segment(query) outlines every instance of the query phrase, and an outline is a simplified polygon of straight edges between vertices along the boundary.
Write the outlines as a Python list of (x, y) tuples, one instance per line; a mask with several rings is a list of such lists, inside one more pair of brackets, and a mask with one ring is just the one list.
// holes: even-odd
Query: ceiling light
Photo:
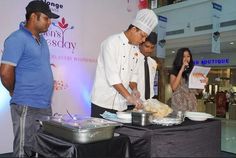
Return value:
[(170, 52), (173, 54), (176, 52), (173, 50)]
[(234, 42), (230, 42), (230, 45), (234, 45)]

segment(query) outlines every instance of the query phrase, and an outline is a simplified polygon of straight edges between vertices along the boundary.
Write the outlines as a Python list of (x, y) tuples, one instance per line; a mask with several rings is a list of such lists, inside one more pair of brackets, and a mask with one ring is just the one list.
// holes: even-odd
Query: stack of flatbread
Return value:
[(144, 104), (144, 110), (148, 112), (151, 112), (153, 116), (153, 117), (157, 118), (161, 118), (165, 117), (174, 111), (168, 106), (168, 105), (161, 102), (155, 99), (149, 99), (145, 101), (144, 100), (143, 106)]

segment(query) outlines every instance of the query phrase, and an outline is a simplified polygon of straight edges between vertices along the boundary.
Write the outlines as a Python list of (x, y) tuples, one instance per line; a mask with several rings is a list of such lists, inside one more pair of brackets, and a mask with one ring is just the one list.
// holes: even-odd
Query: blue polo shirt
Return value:
[(7, 64), (15, 66), (15, 81), (14, 92), (12, 97), (10, 103), (13, 103), (21, 105), (25, 105), (33, 107), (42, 108), (46, 108), (50, 106), (53, 89), (53, 82), (54, 84), (52, 72), (50, 64), (50, 58), (49, 49), (46, 41), (42, 35), (40, 35), (40, 42), (36, 41), (31, 32), (24, 27), (24, 23), (21, 23), (19, 29), (11, 34), (5, 41), (4, 45), (4, 49), (1, 62)]

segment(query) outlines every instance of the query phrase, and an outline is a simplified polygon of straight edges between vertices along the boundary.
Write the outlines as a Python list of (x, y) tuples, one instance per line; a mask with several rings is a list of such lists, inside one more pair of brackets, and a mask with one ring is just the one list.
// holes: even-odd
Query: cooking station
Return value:
[[(48, 122), (42, 122), (43, 126), (33, 138), (35, 143), (32, 145), (27, 147), (29, 152), (32, 151), (36, 152), (45, 157), (120, 157), (118, 158), (127, 157), (143, 158), (156, 157), (219, 157), (221, 149), (221, 124), (219, 120), (215, 119), (208, 119), (204, 121), (193, 121), (187, 118), (180, 124), (169, 126), (163, 126), (154, 124), (142, 126), (138, 125), (134, 125), (131, 123), (115, 124), (111, 124), (106, 120), (94, 118), (95, 119), (82, 119), (83, 121), (76, 130), (71, 130), (60, 133), (60, 129), (56, 128), (55, 124), (51, 124)], [(92, 135), (83, 134), (83, 126), (87, 130), (92, 126), (87, 123), (92, 123), (93, 130), (85, 131)], [(95, 127), (94, 125), (98, 123), (101, 125)], [(97, 128), (100, 130), (92, 131)], [(94, 136), (98, 133), (98, 137)], [(103, 134), (108, 136), (108, 137), (101, 135)], [(77, 126), (77, 123), (72, 125)], [(65, 136), (70, 134), (70, 137)], [(82, 130), (79, 133), (78, 130)], [(102, 130), (102, 133), (98, 132)], [(98, 128), (102, 127), (102, 129)]]

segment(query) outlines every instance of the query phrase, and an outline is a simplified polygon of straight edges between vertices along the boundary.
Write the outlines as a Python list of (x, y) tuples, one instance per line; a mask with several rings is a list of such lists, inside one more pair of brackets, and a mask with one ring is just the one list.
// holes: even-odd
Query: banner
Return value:
[[(93, 84), (97, 62), (97, 57), (100, 51), (100, 45), (102, 41), (110, 35), (120, 33), (130, 25), (138, 10), (138, 1), (132, 0), (132, 3), (127, 4), (127, 1), (114, 1), (108, 0), (92, 1), (72, 0), (68, 1), (56, 0), (42, 0), (48, 4), (52, 11), (61, 17), (57, 19), (52, 19), (52, 23), (47, 32), (43, 34), (48, 44), (50, 51), (50, 60), (54, 78), (54, 91), (52, 99), (52, 105), (53, 113), (57, 113), (66, 114), (67, 109), (70, 113), (74, 114), (90, 116), (90, 95)], [(0, 35), (0, 58), (3, 51), (3, 44), (5, 40), (11, 33), (19, 28), (19, 23), (25, 20), (25, 8), (30, 0), (1, 0), (0, 11), (0, 19), (2, 19)], [(4, 88), (0, 81), (0, 126), (5, 128), (1, 128), (2, 135), (0, 135), (0, 153), (12, 152), (13, 134), (9, 103), (10, 97), (8, 91)], [(126, 9), (129, 7), (133, 9), (130, 10)]]
[(160, 58), (165, 58), (166, 53), (165, 52), (165, 46), (166, 42), (165, 38), (166, 36), (166, 32), (167, 18), (163, 16), (158, 16), (158, 23), (157, 30), (158, 38), (158, 42), (156, 56)]
[(218, 55), (221, 51), (220, 50), (220, 17), (222, 9), (222, 6), (221, 5), (214, 2), (212, 2), (212, 50), (211, 48), (212, 53), (218, 53)]

